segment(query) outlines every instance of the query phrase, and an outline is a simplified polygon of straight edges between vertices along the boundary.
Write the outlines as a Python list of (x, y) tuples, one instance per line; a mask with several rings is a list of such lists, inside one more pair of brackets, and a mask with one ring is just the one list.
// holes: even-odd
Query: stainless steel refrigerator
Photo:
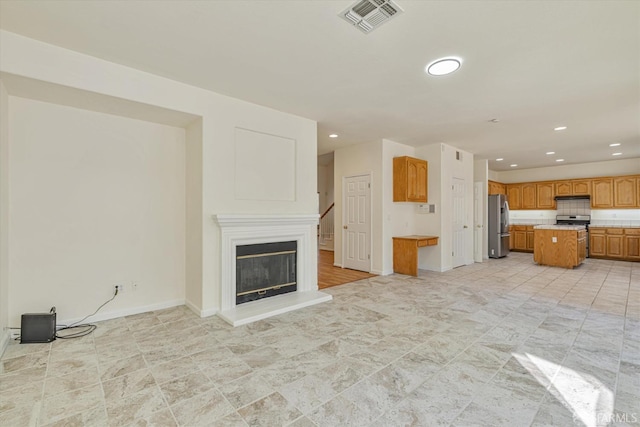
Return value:
[(490, 195), (488, 198), (488, 228), (489, 258), (499, 258), (507, 256), (509, 252), (509, 209), (506, 195)]

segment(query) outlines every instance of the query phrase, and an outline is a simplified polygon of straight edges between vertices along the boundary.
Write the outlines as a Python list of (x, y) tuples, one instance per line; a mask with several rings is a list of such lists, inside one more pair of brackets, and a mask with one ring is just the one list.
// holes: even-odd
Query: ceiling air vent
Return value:
[(362, 0), (355, 3), (338, 15), (355, 26), (366, 34), (370, 32), (374, 29), (387, 22), (392, 18), (404, 12), (393, 0)]

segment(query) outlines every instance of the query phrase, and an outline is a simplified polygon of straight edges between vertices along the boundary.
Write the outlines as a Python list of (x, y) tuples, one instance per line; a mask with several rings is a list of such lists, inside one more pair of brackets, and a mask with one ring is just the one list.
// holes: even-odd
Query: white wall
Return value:
[(203, 226), (204, 222), (202, 200), (203, 184), (202, 180), (203, 172), (203, 157), (202, 118), (195, 120), (186, 127), (186, 151), (185, 155), (186, 163), (186, 231), (185, 253), (186, 261), (185, 298), (186, 305), (196, 312), (200, 311), (203, 304)]
[(393, 202), (393, 157), (409, 156), (416, 157), (415, 148), (388, 140), (382, 140), (382, 147), (383, 203), (383, 217), (382, 238), (383, 264), (382, 270), (384, 274), (391, 274), (393, 270), (393, 237), (407, 235), (418, 234), (416, 212), (417, 203), (405, 202)]
[[(371, 272), (378, 274), (383, 274), (383, 235), (382, 231), (383, 227), (382, 218), (383, 214), (382, 193), (384, 185), (384, 178), (382, 174), (382, 141), (350, 146), (335, 150), (334, 158), (335, 230), (342, 230), (343, 222), (343, 203), (342, 186), (344, 177), (363, 175), (371, 175), (372, 236), (371, 249)], [(342, 257), (343, 253), (342, 242), (342, 232), (334, 234), (334, 265), (342, 266)]]
[(482, 246), (483, 250), (482, 257), (484, 259), (488, 259), (488, 231), (487, 220), (488, 211), (487, 207), (488, 193), (488, 181), (489, 179), (488, 160), (484, 159), (474, 160), (474, 182), (476, 183), (480, 182), (482, 185), (482, 192), (478, 196), (482, 198), (482, 209), (483, 213), (482, 218), (483, 229), (482, 232)]
[(9, 221), (9, 153), (8, 120), (9, 122), (8, 110), (8, 95), (1, 79), (0, 82), (0, 356), (9, 342), (9, 331), (5, 328), (9, 328), (9, 247), (8, 243)]
[[(426, 159), (429, 163), (429, 199), (436, 203), (439, 214), (434, 218), (426, 214), (424, 219), (420, 219), (425, 229), (440, 237), (437, 251), (421, 251), (419, 263), (420, 268), (430, 269), (440, 271), (446, 271), (453, 268), (453, 259), (451, 254), (453, 247), (452, 210), (453, 198), (450, 190), (454, 177), (465, 180), (465, 222), (468, 227), (465, 232), (466, 243), (463, 256), (465, 265), (474, 263), (473, 250), (473, 201), (474, 161), (473, 154), (460, 150), (445, 144), (434, 144), (430, 146), (419, 147), (415, 150), (418, 157)], [(456, 160), (456, 150), (462, 154), (462, 160)], [(435, 255), (434, 252), (439, 252), (439, 258)], [(432, 185), (434, 192), (432, 200)], [(435, 229), (436, 225), (439, 225), (439, 229)], [(431, 169), (434, 168), (433, 175)]]
[[(317, 141), (316, 122), (252, 104), (137, 70), (30, 39), (0, 30), (0, 72), (36, 81), (49, 83), (75, 91), (92, 94), (91, 102), (101, 102), (100, 99), (123, 100), (139, 109), (149, 108), (201, 118), (201, 151), (202, 171), (188, 172), (190, 184), (193, 180), (202, 182), (200, 214), (189, 211), (189, 217), (202, 222), (194, 227), (190, 232), (201, 227), (201, 243), (189, 238), (189, 254), (199, 256), (199, 261), (189, 260), (186, 264), (192, 273), (187, 273), (190, 284), (188, 288), (190, 301), (196, 304), (200, 298), (201, 304), (193, 308), (202, 315), (214, 314), (219, 307), (221, 283), (220, 268), (219, 231), (211, 216), (223, 213), (246, 214), (317, 214)], [(283, 138), (293, 141), (294, 160), (288, 171), (295, 180), (292, 200), (255, 200), (238, 198), (232, 182), (237, 175), (235, 158), (237, 128)], [(197, 296), (195, 281), (201, 276), (201, 296)], [(192, 166), (197, 154), (189, 153), (187, 165)], [(198, 208), (198, 203), (189, 203), (190, 209)], [(82, 105), (86, 109), (93, 109), (90, 105)], [(8, 94), (12, 95), (11, 88), (7, 86)], [(96, 105), (95, 110), (101, 110), (101, 105)], [(274, 161), (273, 168), (281, 167)]]
[(90, 313), (113, 295), (114, 284), (122, 284), (126, 289), (104, 310), (127, 312), (139, 306), (156, 307), (180, 304), (184, 302), (185, 272), (185, 135), (184, 129), (15, 97), (9, 97), (10, 198), (11, 216), (10, 229), (10, 323), (18, 325), (22, 313), (47, 311), (56, 305), (59, 319), (79, 319)]
[(429, 270), (438, 271), (442, 271), (443, 254), (442, 245), (444, 241), (452, 240), (450, 236), (443, 234), (443, 208), (442, 204), (443, 192), (442, 184), (443, 180), (442, 149), (440, 144), (430, 144), (432, 145), (423, 146), (416, 148), (416, 156), (420, 158), (428, 161), (428, 204), (435, 204), (435, 213), (431, 214), (421, 214), (416, 219), (416, 228), (418, 234), (439, 236), (438, 246), (425, 248), (419, 251), (419, 268)]
[(640, 174), (640, 159), (637, 158), (578, 164), (519, 170), (505, 171), (498, 172), (490, 171), (490, 179), (503, 183), (512, 183), (553, 180), (584, 178), (607, 176), (614, 176)]

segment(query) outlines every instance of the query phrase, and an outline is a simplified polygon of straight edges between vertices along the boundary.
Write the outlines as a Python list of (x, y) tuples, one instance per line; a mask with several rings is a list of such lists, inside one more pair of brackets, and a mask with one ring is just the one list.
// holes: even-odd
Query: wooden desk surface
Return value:
[(434, 243), (430, 243), (430, 245), (437, 245), (438, 236), (418, 235), (408, 235), (406, 236), (401, 236), (393, 237), (394, 240), (400, 240), (417, 241), (421, 241), (425, 240), (430, 241), (436, 240), (435, 241)]
[(394, 272), (403, 274), (418, 276), (418, 248), (426, 246), (433, 246), (438, 244), (438, 236), (414, 235), (393, 237), (393, 260)]

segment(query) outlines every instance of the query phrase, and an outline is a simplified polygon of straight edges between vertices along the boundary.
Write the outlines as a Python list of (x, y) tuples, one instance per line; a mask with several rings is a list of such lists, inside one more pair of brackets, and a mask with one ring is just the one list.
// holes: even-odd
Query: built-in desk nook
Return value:
[(413, 235), (393, 237), (393, 267), (395, 273), (418, 276), (418, 251), (419, 247), (434, 246), (438, 244), (438, 236)]

